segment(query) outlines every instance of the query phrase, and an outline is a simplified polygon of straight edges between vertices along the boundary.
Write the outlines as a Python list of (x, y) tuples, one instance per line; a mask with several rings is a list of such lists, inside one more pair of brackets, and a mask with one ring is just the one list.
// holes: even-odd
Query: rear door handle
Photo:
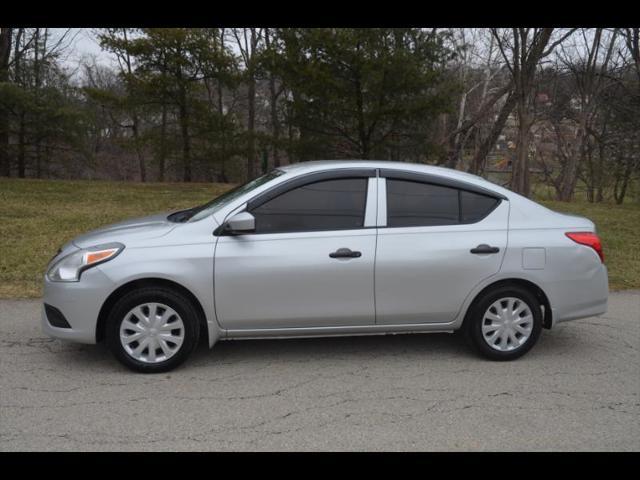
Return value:
[(357, 258), (362, 256), (361, 252), (357, 251), (353, 251), (348, 248), (339, 248), (338, 250), (329, 254), (329, 257), (334, 258)]
[(486, 244), (481, 244), (474, 248), (469, 251), (473, 254), (494, 254), (499, 252), (500, 251), (499, 247), (493, 247)]

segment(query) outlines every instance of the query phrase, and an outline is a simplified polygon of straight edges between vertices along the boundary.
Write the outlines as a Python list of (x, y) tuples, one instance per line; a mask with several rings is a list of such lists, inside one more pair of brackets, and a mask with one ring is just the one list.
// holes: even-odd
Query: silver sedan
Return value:
[(555, 212), (477, 176), (433, 166), (377, 161), (304, 162), (279, 168), (234, 189), (204, 205), (192, 209), (126, 221), (80, 236), (62, 247), (49, 265), (45, 277), (42, 325), (45, 332), (57, 338), (86, 343), (106, 342), (118, 360), (138, 372), (163, 372), (185, 361), (203, 335), (211, 348), (219, 340), (251, 338), (280, 338), (459, 331), (481, 355), (494, 360), (512, 360), (524, 354), (536, 343), (542, 329), (569, 320), (603, 314), (607, 309), (608, 279), (601, 244), (591, 220)]

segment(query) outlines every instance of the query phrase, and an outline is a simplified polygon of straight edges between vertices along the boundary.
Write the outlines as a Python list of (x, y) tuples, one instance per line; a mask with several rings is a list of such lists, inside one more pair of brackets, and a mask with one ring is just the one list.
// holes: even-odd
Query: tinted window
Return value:
[(457, 189), (435, 185), (401, 180), (387, 179), (387, 225), (391, 227), (428, 226), (457, 224), (459, 220), (459, 198)]
[(339, 179), (317, 182), (293, 189), (271, 200), (252, 210), (256, 220), (256, 233), (274, 233), (304, 231), (312, 231), (354, 229), (363, 227), (367, 185), (367, 180), (363, 178), (354, 179), (350, 178)]
[(461, 191), (461, 205), (462, 223), (474, 223), (479, 221), (489, 214), (496, 206), (500, 200), (491, 197), (466, 191)]

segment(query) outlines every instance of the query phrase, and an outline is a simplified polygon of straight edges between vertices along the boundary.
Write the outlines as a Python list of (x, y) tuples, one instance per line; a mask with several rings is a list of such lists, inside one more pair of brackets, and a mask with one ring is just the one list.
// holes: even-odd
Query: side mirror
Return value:
[(241, 212), (235, 215), (228, 220), (225, 225), (224, 231), (231, 234), (236, 234), (249, 233), (255, 231), (255, 217), (247, 211)]

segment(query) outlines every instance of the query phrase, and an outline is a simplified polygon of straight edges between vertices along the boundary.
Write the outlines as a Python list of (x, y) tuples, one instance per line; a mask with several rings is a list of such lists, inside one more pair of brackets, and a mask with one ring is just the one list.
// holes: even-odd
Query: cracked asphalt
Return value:
[(544, 330), (537, 346), (519, 361), (504, 363), (489, 362), (476, 357), (456, 335), (444, 334), (220, 342), (211, 351), (202, 346), (183, 367), (167, 374), (145, 375), (131, 373), (115, 361), (104, 347), (66, 343), (46, 337), (39, 328), (39, 301), (30, 300), (0, 300), (0, 451), (32, 450), (83, 451), (108, 450), (474, 450), (640, 450), (640, 290), (611, 294), (608, 315), (561, 324), (551, 331)]

